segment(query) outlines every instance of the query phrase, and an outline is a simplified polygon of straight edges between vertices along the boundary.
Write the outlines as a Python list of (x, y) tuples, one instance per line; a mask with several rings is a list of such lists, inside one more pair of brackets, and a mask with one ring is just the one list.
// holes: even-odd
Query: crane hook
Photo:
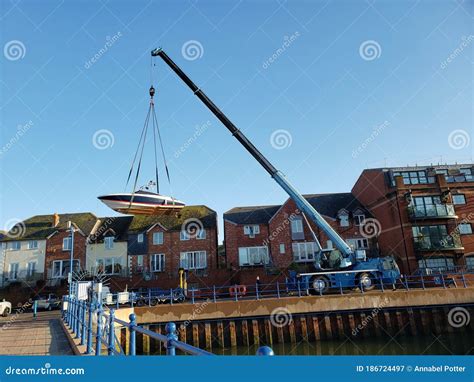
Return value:
[(155, 89), (152, 85), (149, 90), (150, 97), (153, 98), (155, 94)]

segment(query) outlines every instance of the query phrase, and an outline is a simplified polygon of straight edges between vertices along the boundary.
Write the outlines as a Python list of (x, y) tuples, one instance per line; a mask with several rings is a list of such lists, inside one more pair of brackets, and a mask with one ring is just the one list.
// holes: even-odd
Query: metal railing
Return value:
[(435, 204), (431, 205), (410, 206), (408, 207), (409, 217), (413, 219), (426, 218), (437, 218), (456, 217), (454, 206), (451, 204)]
[(437, 251), (457, 249), (462, 249), (463, 247), (461, 240), (458, 236), (451, 235), (447, 235), (442, 237), (431, 237), (427, 236), (414, 238), (414, 247), (416, 251)]
[[(116, 310), (105, 307), (99, 302), (80, 301), (72, 296), (63, 296), (63, 305), (67, 308), (62, 310), (62, 318), (80, 344), (86, 347), (85, 354), (100, 356), (106, 354), (110, 356), (115, 355), (123, 355), (136, 356), (136, 334), (138, 333), (156, 340), (163, 344), (166, 350), (166, 355), (175, 356), (177, 349), (184, 354), (206, 356), (211, 356), (215, 354), (190, 345), (178, 340), (178, 336), (175, 323), (170, 322), (165, 325), (166, 335), (157, 333), (142, 327), (137, 324), (135, 313), (130, 314), (128, 323), (115, 317)], [(122, 347), (118, 337), (115, 331), (124, 329), (128, 331), (129, 337), (128, 354)], [(274, 355), (272, 349), (266, 346), (262, 346), (257, 351), (257, 355)]]

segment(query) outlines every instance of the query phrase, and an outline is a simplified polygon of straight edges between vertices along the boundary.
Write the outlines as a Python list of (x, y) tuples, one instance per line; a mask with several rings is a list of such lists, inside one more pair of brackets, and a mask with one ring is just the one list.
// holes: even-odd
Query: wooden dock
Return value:
[(73, 353), (65, 333), (61, 327), (59, 310), (51, 312), (39, 312), (38, 316), (35, 320), (32, 313), (24, 313), (18, 314), (12, 313), (9, 317), (0, 317), (0, 355), (72, 355)]

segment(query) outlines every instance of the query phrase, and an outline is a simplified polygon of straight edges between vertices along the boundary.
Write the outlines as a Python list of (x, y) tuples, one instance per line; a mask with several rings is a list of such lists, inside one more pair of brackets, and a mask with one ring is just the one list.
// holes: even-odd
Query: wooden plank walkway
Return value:
[(32, 313), (12, 314), (8, 317), (0, 317), (0, 354), (5, 355), (72, 355), (73, 353), (66, 336), (61, 326), (59, 310), (50, 312), (39, 312), (36, 320), (33, 319)]

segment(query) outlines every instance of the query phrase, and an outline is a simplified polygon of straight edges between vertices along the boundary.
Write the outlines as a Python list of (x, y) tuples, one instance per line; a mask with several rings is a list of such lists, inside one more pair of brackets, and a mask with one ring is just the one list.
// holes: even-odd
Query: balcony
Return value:
[(432, 205), (409, 206), (408, 211), (410, 219), (434, 219), (441, 218), (439, 219), (452, 218), (457, 218), (453, 204), (434, 204)]
[(464, 249), (461, 242), (460, 238), (457, 236), (452, 236), (448, 235), (443, 237), (414, 237), (414, 247), (416, 251), (439, 251), (460, 250)]

